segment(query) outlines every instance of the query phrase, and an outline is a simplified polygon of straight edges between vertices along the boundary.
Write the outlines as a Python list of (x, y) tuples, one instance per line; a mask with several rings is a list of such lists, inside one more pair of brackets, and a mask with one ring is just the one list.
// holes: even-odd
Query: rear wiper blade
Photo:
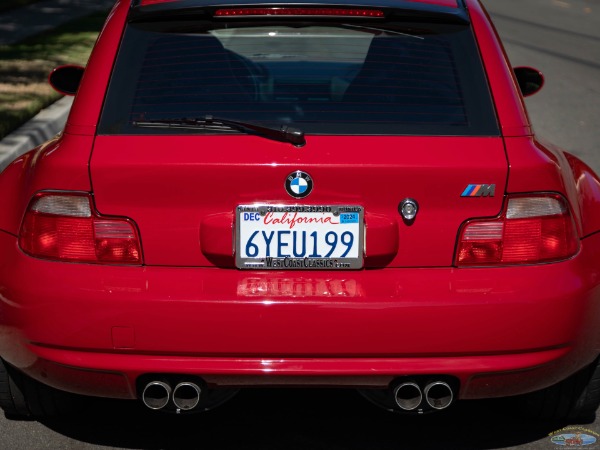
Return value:
[(220, 130), (224, 127), (278, 141), (292, 144), (299, 147), (305, 145), (305, 141), (304, 132), (298, 129), (281, 124), (279, 128), (272, 128), (265, 126), (252, 123), (228, 119), (207, 115), (200, 118), (160, 119), (140, 121), (134, 121), (133, 125), (139, 127), (151, 127), (162, 126), (166, 128), (199, 128), (208, 129), (216, 131)]

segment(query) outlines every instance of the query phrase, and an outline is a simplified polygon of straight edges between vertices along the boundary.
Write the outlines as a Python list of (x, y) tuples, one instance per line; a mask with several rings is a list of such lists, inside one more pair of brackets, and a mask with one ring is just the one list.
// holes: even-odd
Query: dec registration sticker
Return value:
[(323, 269), (327, 270), (350, 269), (360, 269), (363, 265), (364, 211), (361, 206), (309, 206), (267, 205), (242, 205), (237, 207), (236, 216), (236, 267), (243, 269)]

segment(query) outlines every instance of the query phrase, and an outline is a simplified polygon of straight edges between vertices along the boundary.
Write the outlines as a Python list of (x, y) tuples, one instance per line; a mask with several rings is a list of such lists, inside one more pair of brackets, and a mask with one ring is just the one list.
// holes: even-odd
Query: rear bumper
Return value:
[(134, 399), (136, 377), (149, 373), (193, 374), (203, 377), (209, 384), (241, 386), (263, 384), (383, 385), (398, 376), (426, 374), (456, 376), (460, 381), (460, 398), (479, 398), (520, 394), (554, 384), (592, 361), (599, 353), (600, 327), (600, 234), (586, 239), (578, 256), (560, 264), (494, 269), (390, 269), (344, 272), (255, 272), (206, 268), (117, 267), (56, 263), (29, 258), (18, 250), (15, 237), (0, 231), (0, 315), (0, 355), (27, 374), (54, 387), (83, 394)]

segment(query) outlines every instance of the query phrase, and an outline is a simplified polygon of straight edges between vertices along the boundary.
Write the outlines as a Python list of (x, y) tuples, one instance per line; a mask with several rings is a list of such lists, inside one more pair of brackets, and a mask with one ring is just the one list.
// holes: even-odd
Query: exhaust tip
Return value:
[(429, 406), (437, 410), (442, 410), (450, 406), (453, 400), (453, 392), (450, 386), (446, 382), (440, 381), (436, 381), (428, 384), (424, 390), (425, 398)]
[(143, 391), (142, 396), (143, 403), (149, 408), (155, 410), (159, 410), (163, 408), (168, 404), (171, 393), (171, 387), (167, 383), (160, 381), (152, 381), (146, 385)]
[(195, 408), (198, 404), (200, 399), (201, 391), (200, 387), (194, 383), (188, 382), (182, 382), (177, 385), (173, 391), (173, 401), (175, 405), (179, 410), (188, 411)]
[(414, 410), (419, 407), (422, 401), (423, 397), (420, 387), (416, 383), (412, 382), (405, 382), (396, 387), (394, 391), (394, 398), (398, 406), (402, 409), (406, 411), (410, 411)]

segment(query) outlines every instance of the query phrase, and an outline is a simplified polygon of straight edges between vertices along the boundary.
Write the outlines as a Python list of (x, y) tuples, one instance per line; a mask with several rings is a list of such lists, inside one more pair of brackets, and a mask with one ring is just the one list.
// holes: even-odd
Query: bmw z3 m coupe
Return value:
[(593, 415), (600, 401), (600, 181), (590, 168), (574, 156), (535, 137), (522, 100), (542, 88), (543, 74), (531, 68), (512, 68), (488, 16), (478, 0), (269, 1), (187, 0), (120, 0), (112, 10), (85, 69), (74, 65), (56, 68), (49, 80), (58, 91), (76, 96), (63, 134), (15, 159), (0, 175), (0, 404), (8, 415), (37, 417), (63, 412), (73, 399), (87, 396), (139, 400), (151, 409), (183, 413), (211, 409), (232, 397), (240, 388), (256, 386), (331, 386), (358, 389), (367, 399), (389, 410), (417, 414), (445, 409), (458, 400), (516, 396), (548, 418), (575, 420)]

